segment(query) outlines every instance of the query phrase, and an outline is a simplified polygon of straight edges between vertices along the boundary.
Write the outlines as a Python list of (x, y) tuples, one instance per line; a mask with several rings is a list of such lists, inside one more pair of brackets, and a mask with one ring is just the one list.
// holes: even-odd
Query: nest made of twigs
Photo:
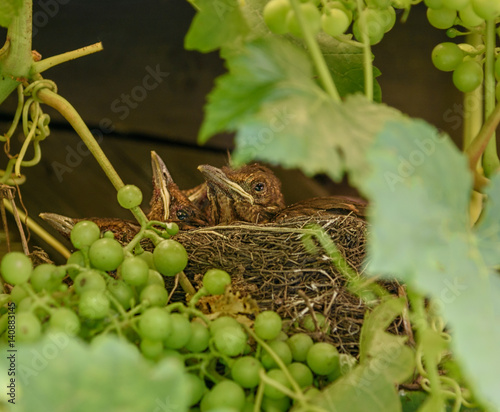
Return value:
[[(328, 233), (349, 265), (361, 276), (365, 249), (367, 225), (364, 220), (352, 215), (335, 215), (331, 216), (301, 216), (288, 220), (284, 223), (260, 224), (236, 223), (231, 225), (202, 228), (179, 233), (174, 238), (185, 246), (189, 256), (189, 263), (184, 272), (193, 281), (198, 281), (203, 273), (212, 268), (223, 269), (232, 275), (232, 289), (244, 295), (249, 295), (256, 300), (261, 310), (274, 310), (284, 318), (295, 320), (295, 329), (302, 330), (301, 318), (312, 311), (323, 314), (329, 323), (329, 332), (321, 334), (320, 339), (331, 342), (342, 352), (357, 356), (359, 352), (359, 338), (364, 316), (368, 308), (362, 300), (348, 290), (346, 280), (323, 249), (318, 247), (312, 253), (303, 242), (304, 230), (310, 224), (318, 225)], [(399, 329), (394, 325), (393, 331)]]

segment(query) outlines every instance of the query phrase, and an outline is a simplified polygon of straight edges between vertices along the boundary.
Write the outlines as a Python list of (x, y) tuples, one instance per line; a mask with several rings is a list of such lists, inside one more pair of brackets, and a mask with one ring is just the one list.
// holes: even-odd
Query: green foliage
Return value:
[[(148, 363), (134, 346), (115, 337), (101, 337), (90, 345), (74, 338), (69, 338), (64, 332), (47, 336), (37, 344), (17, 346), (16, 389), (19, 397), (10, 410), (22, 412), (34, 411), (47, 412), (70, 411), (78, 412), (99, 411), (114, 411), (127, 412), (163, 410), (174, 407), (179, 411), (187, 410), (188, 393), (189, 389), (183, 365), (174, 358), (166, 359), (155, 365)], [(0, 361), (1, 369), (5, 372), (9, 366), (8, 361), (4, 355)]]
[(439, 136), (435, 129), (421, 121), (403, 120), (386, 124), (368, 155), (373, 172), (363, 185), (363, 191), (373, 200), (369, 252), (369, 268), (371, 272), (395, 276), (431, 298), (453, 333), (452, 348), (478, 393), (485, 399), (499, 406), (500, 402), (498, 371), (500, 367), (500, 354), (497, 349), (500, 338), (500, 278), (492, 266), (499, 263), (491, 248), (498, 247), (498, 214), (499, 178), (495, 178), (489, 190), (491, 205), (487, 207), (483, 222), (476, 230), (471, 228), (468, 219), (468, 208), (472, 187), (472, 178), (467, 166), (467, 159), (452, 143), (447, 136)]
[(24, 0), (3, 0), (0, 3), (0, 26), (7, 27), (11, 24), (12, 18), (16, 16), (21, 8)]

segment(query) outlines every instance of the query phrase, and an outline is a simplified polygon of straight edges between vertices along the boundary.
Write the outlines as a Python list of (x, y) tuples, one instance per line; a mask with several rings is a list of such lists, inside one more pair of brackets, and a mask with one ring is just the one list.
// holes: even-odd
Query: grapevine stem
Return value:
[[(66, 99), (46, 88), (44, 88), (38, 91), (37, 96), (41, 101), (57, 110), (65, 117), (82, 139), (88, 148), (94, 156), (117, 191), (125, 185), (95, 139), (81, 117), (71, 104)], [(138, 222), (143, 222), (147, 219), (143, 211), (138, 207), (131, 209)]]
[(44, 59), (34, 63), (32, 66), (33, 73), (41, 73), (46, 70), (59, 64), (81, 57), (98, 52), (103, 50), (102, 42), (99, 42), (94, 44), (80, 48), (79, 49), (67, 52)]
[(363, 60), (364, 70), (365, 90), (365, 94), (367, 98), (371, 101), (373, 100), (373, 75), (372, 60), (372, 56), (366, 21), (366, 17), (364, 13), (362, 13), (363, 9), (363, 0), (357, 0), (357, 7), (359, 15), (359, 21), (363, 47)]
[[(495, 23), (494, 19), (486, 20), (485, 57), (485, 120), (489, 118), (494, 110), (496, 98), (495, 95), (495, 78), (494, 73), (495, 51)], [(492, 175), (500, 166), (500, 162), (498, 158), (495, 135), (495, 131), (493, 129), (491, 138), (490, 138), (484, 151), (483, 160), (483, 166), (485, 174), (488, 177)]]
[(299, 0), (291, 0), (290, 3), (297, 17), (298, 22), (304, 37), (305, 41), (317, 70), (320, 79), (326, 91), (334, 101), (341, 102), (340, 96), (329, 71), (319, 46), (304, 17), (300, 9)]

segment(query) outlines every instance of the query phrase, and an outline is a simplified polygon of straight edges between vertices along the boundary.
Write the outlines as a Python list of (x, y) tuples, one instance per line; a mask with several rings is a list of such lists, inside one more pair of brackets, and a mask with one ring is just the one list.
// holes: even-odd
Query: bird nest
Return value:
[[(182, 232), (175, 236), (176, 240), (183, 244), (189, 254), (189, 262), (185, 272), (189, 279), (199, 286), (203, 274), (209, 269), (216, 268), (225, 270), (232, 275), (232, 290), (242, 297), (252, 296), (261, 310), (273, 310), (280, 314), (282, 318), (291, 320), (290, 326), (293, 331), (306, 331), (303, 319), (313, 312), (314, 324), (317, 328), (316, 314), (325, 315), (327, 326), (312, 332), (316, 339), (332, 342), (341, 352), (358, 356), (360, 332), (365, 313), (369, 309), (363, 300), (349, 291), (347, 279), (315, 240), (304, 243), (304, 236), (311, 232), (306, 229), (312, 224), (319, 226), (330, 235), (339, 251), (358, 277), (362, 277), (363, 260), (365, 256), (366, 221), (352, 215), (337, 215), (326, 218), (319, 216), (301, 216), (289, 219), (284, 223), (260, 224), (237, 223), (225, 226), (215, 226)], [(390, 328), (394, 333), (402, 330), (401, 324), (395, 324)], [(385, 284), (391, 293), (397, 292), (397, 285)], [(312, 241), (317, 247), (310, 248)]]

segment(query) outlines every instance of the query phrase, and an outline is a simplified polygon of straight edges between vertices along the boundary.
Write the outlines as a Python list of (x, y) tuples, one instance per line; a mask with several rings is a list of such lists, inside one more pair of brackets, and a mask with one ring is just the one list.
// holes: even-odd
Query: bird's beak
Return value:
[(226, 193), (230, 195), (235, 194), (239, 196), (249, 203), (253, 205), (254, 203), (254, 198), (248, 193), (239, 185), (228, 178), (224, 172), (220, 169), (209, 165), (201, 165), (197, 168), (203, 175), (207, 183), (211, 183), (215, 185), (219, 188)]
[(164, 213), (163, 217), (166, 222), (169, 218), (169, 214), (171, 201), (170, 191), (169, 193), (168, 186), (174, 182), (164, 162), (155, 151), (151, 151), (151, 157), (153, 180), (154, 190), (158, 190), (160, 194), (162, 200)]
[(73, 219), (65, 216), (53, 213), (40, 213), (39, 215), (42, 219), (48, 223), (60, 233), (66, 237), (70, 238), (71, 231), (75, 223)]

